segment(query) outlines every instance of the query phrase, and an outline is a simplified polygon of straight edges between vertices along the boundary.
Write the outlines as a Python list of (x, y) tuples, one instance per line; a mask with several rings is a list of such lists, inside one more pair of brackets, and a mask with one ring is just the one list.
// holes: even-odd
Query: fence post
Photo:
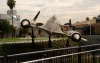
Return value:
[(4, 63), (8, 63), (7, 52), (7, 44), (6, 43), (2, 44), (4, 45), (5, 49), (3, 49), (4, 53)]
[[(81, 63), (81, 54), (78, 54), (78, 63)], [(81, 52), (81, 48), (79, 44), (78, 53)]]
[(8, 59), (6, 54), (4, 57), (4, 63), (8, 63)]
[[(93, 63), (95, 63), (95, 51), (92, 52), (93, 56)], [(95, 50), (95, 46), (93, 46), (93, 50)]]

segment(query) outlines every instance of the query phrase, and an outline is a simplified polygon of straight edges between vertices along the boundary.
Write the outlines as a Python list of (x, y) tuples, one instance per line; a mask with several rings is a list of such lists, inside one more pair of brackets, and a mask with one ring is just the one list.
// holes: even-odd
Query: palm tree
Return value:
[[(13, 9), (15, 6), (15, 2), (17, 1), (13, 0), (7, 0), (7, 4), (11, 10), (12, 14), (12, 28), (13, 26)], [(13, 27), (12, 29), (12, 39), (13, 37)]]

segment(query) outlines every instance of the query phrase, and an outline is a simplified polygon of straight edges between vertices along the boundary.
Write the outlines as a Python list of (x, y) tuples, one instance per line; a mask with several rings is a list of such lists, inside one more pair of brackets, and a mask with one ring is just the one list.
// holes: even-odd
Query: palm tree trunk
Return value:
[(14, 34), (13, 29), (13, 9), (11, 9), (12, 15), (12, 39), (13, 37), (13, 32)]

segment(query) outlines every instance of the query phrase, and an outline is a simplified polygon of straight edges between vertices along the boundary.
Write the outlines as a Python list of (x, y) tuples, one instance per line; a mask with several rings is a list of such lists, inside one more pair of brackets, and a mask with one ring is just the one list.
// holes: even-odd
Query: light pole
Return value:
[(91, 35), (91, 23), (90, 25), (90, 37)]
[(91, 23), (88, 22), (89, 27), (90, 31), (90, 37), (91, 35)]

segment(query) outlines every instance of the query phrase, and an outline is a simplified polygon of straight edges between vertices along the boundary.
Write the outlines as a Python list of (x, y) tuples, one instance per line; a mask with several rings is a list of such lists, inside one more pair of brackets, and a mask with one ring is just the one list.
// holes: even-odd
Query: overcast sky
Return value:
[[(41, 12), (37, 20), (37, 22), (40, 22), (45, 23), (48, 19), (54, 15), (56, 15), (58, 20), (62, 23), (61, 24), (67, 23), (69, 20), (70, 19), (72, 19), (73, 24), (74, 23), (78, 21), (84, 21), (86, 17), (90, 17), (91, 20), (93, 16), (97, 17), (100, 13), (100, 0), (16, 0), (16, 5), (14, 9), (15, 10), (17, 10), (17, 14), (21, 16), (21, 20), (25, 18), (30, 19), (32, 20), (34, 16), (35, 16), (38, 11), (40, 11)], [(0, 14), (6, 14), (6, 10), (10, 9), (9, 8), (6, 3), (8, 1), (6, 0), (0, 0)]]

